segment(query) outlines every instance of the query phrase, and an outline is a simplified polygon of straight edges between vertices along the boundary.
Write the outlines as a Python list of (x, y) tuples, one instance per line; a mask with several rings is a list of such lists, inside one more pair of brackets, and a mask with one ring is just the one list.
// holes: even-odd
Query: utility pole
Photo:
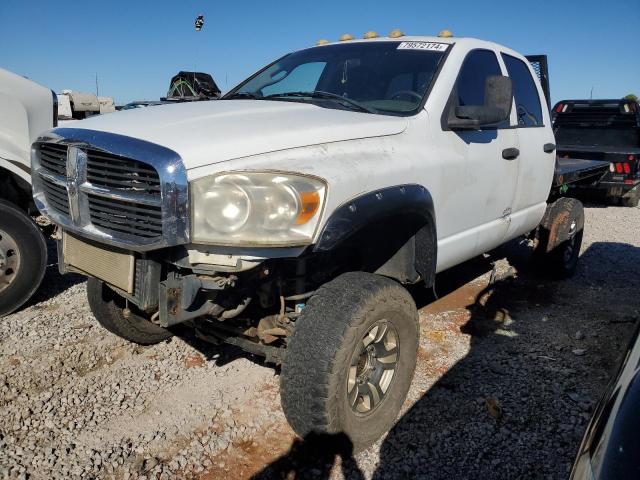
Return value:
[(590, 95), (590, 99), (593, 99), (593, 85), (591, 88)]
[(96, 94), (96, 96), (99, 96), (99, 86), (98, 79), (98, 75), (96, 72), (95, 76)]

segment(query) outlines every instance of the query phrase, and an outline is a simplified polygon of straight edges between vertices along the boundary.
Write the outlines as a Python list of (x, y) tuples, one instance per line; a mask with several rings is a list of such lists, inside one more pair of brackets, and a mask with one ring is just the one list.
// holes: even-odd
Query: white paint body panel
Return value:
[[(331, 109), (300, 103), (251, 100), (236, 100), (188, 103), (125, 111), (85, 120), (73, 127), (105, 131), (138, 138), (165, 146), (175, 151), (183, 158), (190, 181), (208, 175), (236, 170), (279, 170), (309, 174), (324, 178), (328, 184), (327, 200), (314, 237), (316, 242), (323, 226), (336, 208), (361, 194), (400, 184), (420, 184), (428, 189), (434, 201), (438, 242), (437, 271), (443, 270), (499, 245), (534, 228), (542, 218), (554, 171), (554, 155), (542, 153), (543, 144), (554, 142), (548, 114), (544, 111), (544, 127), (516, 128), (514, 113), (511, 120), (512, 128), (471, 132), (442, 131), (440, 119), (464, 58), (471, 49), (482, 48), (496, 51), (504, 74), (506, 69), (498, 54), (504, 52), (526, 61), (520, 54), (495, 44), (473, 39), (445, 39), (430, 37), (402, 37), (399, 41), (422, 41), (455, 43), (434, 84), (423, 110), (411, 117), (386, 116)], [(505, 161), (500, 154), (504, 148), (518, 147), (523, 154), (515, 160)], [(231, 253), (234, 249), (219, 247), (218, 253)], [(365, 41), (390, 41), (383, 38)], [(538, 84), (540, 99), (544, 97)]]
[(53, 110), (52, 91), (32, 81), (6, 70), (0, 69), (0, 168), (8, 170), (22, 178), (30, 184), (30, 153), (31, 143), (37, 138), (39, 134), (51, 128), (53, 124)]

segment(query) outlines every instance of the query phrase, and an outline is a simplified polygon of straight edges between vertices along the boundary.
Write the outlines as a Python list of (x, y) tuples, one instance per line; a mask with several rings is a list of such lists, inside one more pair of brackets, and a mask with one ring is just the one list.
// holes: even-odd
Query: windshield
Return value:
[[(427, 42), (364, 42), (321, 46), (292, 53), (280, 59), (237, 87), (222, 99), (247, 98), (312, 102), (324, 107), (352, 109), (387, 114), (408, 114), (417, 111), (432, 81), (447, 45)], [(317, 94), (304, 96), (300, 93)]]

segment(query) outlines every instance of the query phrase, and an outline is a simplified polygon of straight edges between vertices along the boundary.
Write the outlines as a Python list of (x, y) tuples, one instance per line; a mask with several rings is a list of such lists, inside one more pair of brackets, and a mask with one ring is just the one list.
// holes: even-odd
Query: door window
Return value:
[(502, 75), (496, 55), (492, 51), (486, 50), (474, 50), (468, 54), (464, 62), (457, 81), (458, 105), (462, 106), (467, 105), (484, 105), (485, 83), (487, 77), (494, 75)]
[[(485, 98), (485, 83), (488, 76), (503, 75), (496, 55), (492, 50), (477, 49), (470, 52), (465, 59), (457, 80), (454, 95), (452, 109), (456, 106), (479, 106), (484, 104)], [(509, 121), (505, 120), (493, 128), (501, 128), (509, 126)]]
[(525, 127), (540, 126), (543, 124), (542, 115), (542, 110), (538, 91), (529, 69), (525, 62), (515, 57), (505, 54), (501, 54), (512, 82), (518, 122), (518, 127)]

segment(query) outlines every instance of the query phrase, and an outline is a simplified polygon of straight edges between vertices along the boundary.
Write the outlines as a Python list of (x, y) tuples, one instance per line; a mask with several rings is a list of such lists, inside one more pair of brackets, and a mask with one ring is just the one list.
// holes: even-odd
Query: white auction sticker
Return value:
[(441, 52), (446, 50), (449, 44), (444, 43), (430, 42), (413, 41), (411, 42), (401, 42), (397, 49), (422, 50), (435, 51), (439, 51)]

